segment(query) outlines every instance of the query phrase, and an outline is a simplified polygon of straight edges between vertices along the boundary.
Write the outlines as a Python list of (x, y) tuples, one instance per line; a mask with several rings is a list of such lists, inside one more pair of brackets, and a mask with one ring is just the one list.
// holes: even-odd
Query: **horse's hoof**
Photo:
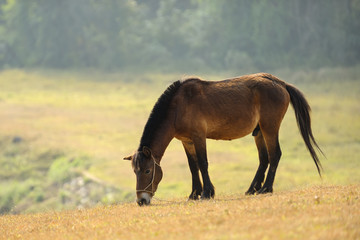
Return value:
[(251, 187), (245, 192), (245, 195), (254, 195), (255, 194), (257, 190), (255, 188)]
[(189, 200), (193, 200), (194, 201), (199, 200), (199, 196), (194, 196), (190, 195), (188, 199)]
[(188, 199), (191, 200), (199, 200), (200, 194), (196, 194), (198, 193), (195, 191), (190, 194)]
[(210, 200), (210, 196), (203, 195), (202, 194), (200, 199), (203, 200)]
[(214, 189), (209, 189), (211, 190), (203, 191), (203, 193), (201, 195), (201, 199), (207, 199), (214, 198), (215, 194), (215, 193)]
[(256, 194), (261, 194), (272, 193), (273, 192), (272, 188), (263, 187), (258, 191), (257, 190)]
[(254, 195), (256, 191), (252, 190), (250, 191), (249, 189), (246, 193), (245, 191), (245, 195)]

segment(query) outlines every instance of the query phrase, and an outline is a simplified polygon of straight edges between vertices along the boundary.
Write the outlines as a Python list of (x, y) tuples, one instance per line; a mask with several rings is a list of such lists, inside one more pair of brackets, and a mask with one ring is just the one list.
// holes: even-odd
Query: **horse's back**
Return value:
[(194, 78), (184, 81), (182, 86), (184, 100), (190, 104), (196, 103), (210, 107), (206, 110), (211, 110), (211, 107), (218, 108), (226, 108), (230, 107), (236, 109), (237, 105), (251, 106), (256, 101), (265, 101), (269, 103), (280, 104), (283, 102), (288, 104), (288, 93), (285, 87), (287, 83), (270, 74), (266, 73), (258, 73), (256, 74), (246, 75), (229, 79), (218, 81), (205, 81), (200, 79)]

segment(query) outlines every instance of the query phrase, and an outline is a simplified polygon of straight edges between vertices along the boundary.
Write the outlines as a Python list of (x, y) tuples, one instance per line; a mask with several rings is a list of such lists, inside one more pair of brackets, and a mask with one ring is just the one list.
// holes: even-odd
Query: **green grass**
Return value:
[[(136, 149), (149, 113), (156, 100), (171, 82), (181, 78), (181, 74), (148, 74), (42, 71), (7, 70), (0, 73), (0, 166), (0, 198), (7, 199), (7, 210), (2, 213), (31, 212), (92, 206), (98, 203), (108, 204), (113, 202), (132, 201), (135, 197), (135, 177), (128, 162), (121, 160)], [(360, 164), (358, 153), (360, 149), (360, 79), (359, 68), (344, 69), (340, 68), (305, 72), (281, 71), (274, 73), (284, 80), (293, 83), (305, 93), (313, 110), (312, 115), (313, 132), (326, 157), (321, 158), (324, 169), (323, 180), (319, 178), (314, 164), (304, 145), (296, 125), (293, 111), (290, 106), (281, 127), (280, 140), (283, 154), (278, 170), (274, 187), (274, 191), (287, 191), (320, 184), (337, 184), (346, 185), (360, 182), (358, 171)], [(211, 177), (218, 194), (233, 194), (244, 195), (254, 175), (258, 164), (256, 147), (251, 136), (233, 142), (208, 140), (208, 151)], [(185, 154), (179, 141), (173, 140), (166, 152), (161, 163), (165, 174), (156, 195), (160, 200), (177, 197), (184, 198), (190, 193), (191, 179)], [(64, 186), (77, 177), (82, 177), (87, 187), (97, 189), (87, 204), (81, 204), (81, 195), (74, 199), (67, 199), (75, 191)], [(200, 75), (206, 79), (217, 80), (236, 74), (218, 74), (217, 76)], [(81, 164), (75, 164), (78, 158), (82, 160)], [(21, 138), (20, 142), (16, 143), (15, 138)]]

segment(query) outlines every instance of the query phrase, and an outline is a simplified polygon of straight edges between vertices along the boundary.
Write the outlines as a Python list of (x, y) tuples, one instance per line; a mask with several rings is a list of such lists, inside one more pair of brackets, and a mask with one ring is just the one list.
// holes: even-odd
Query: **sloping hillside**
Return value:
[(90, 209), (22, 215), (9, 215), (0, 217), (0, 239), (142, 239), (182, 239), (324, 239), (360, 239), (360, 185), (349, 185), (347, 186), (314, 186), (296, 190), (256, 196), (232, 195), (218, 195), (215, 200), (203, 201), (187, 201), (183, 198), (164, 201), (155, 200), (153, 204), (147, 207), (140, 207), (135, 203), (122, 204)]

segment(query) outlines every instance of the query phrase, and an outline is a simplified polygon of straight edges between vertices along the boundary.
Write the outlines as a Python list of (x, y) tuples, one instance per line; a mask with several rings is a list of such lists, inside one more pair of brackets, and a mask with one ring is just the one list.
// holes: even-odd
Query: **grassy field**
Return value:
[[(185, 155), (180, 143), (176, 139), (171, 143), (161, 163), (165, 174), (151, 207), (140, 208), (134, 202), (135, 177), (128, 162), (121, 160), (136, 149), (149, 113), (156, 99), (172, 81), (182, 77), (178, 74), (141, 74), (115, 73), (6, 70), (0, 74), (0, 239), (138, 239), (142, 238), (159, 239), (315, 239), (359, 239), (360, 209), (360, 157), (360, 68), (340, 69), (335, 68), (301, 72), (281, 71), (274, 73), (281, 78), (298, 86), (306, 95), (312, 107), (313, 132), (326, 156), (321, 158), (324, 169), (323, 179), (318, 177), (315, 166), (306, 149), (296, 126), (293, 110), (290, 107), (281, 127), (280, 140), (283, 153), (274, 185), (274, 194), (259, 196), (244, 196), (258, 165), (256, 148), (251, 136), (231, 142), (208, 141), (208, 151), (211, 177), (216, 189), (216, 199), (211, 201), (188, 202), (186, 198), (191, 189), (191, 180)], [(204, 78), (215, 80), (241, 74), (225, 74), (200, 75)]]
[[(135, 177), (128, 162), (122, 161), (123, 157), (128, 155), (136, 149), (149, 113), (157, 98), (171, 82), (181, 78), (181, 74), (147, 74), (43, 71), (6, 70), (0, 73), (0, 214), (43, 212), (48, 211), (81, 208), (125, 202), (132, 202), (134, 198)], [(313, 129), (315, 136), (328, 158), (321, 158), (324, 168), (323, 180), (318, 177), (315, 166), (306, 149), (297, 128), (293, 111), (290, 107), (283, 122), (280, 134), (280, 141), (283, 153), (274, 185), (275, 192), (298, 191), (316, 186), (360, 184), (359, 166), (360, 136), (360, 68), (342, 69), (335, 68), (301, 72), (281, 71), (274, 73), (279, 77), (298, 86), (306, 95), (312, 107)], [(252, 137), (250, 136), (232, 142), (208, 141), (208, 151), (211, 177), (219, 196), (233, 194), (242, 197), (254, 175), (258, 164), (256, 148)], [(184, 200), (191, 190), (191, 180), (185, 154), (179, 141), (174, 140), (166, 152), (162, 162), (164, 177), (160, 184), (156, 197), (164, 200), (178, 198)], [(200, 76), (207, 79), (216, 80), (242, 74), (225, 73)]]
[(26, 215), (9, 215), (0, 217), (0, 239), (141, 239), (330, 239), (360, 239), (360, 185), (350, 185), (348, 186), (326, 186), (306, 188), (301, 190), (277, 192), (273, 194), (252, 196), (236, 195), (220, 195), (215, 200), (190, 202), (180, 199), (170, 199), (166, 201), (156, 201), (149, 207), (139, 207), (134, 203), (98, 207), (90, 209), (43, 213)]

